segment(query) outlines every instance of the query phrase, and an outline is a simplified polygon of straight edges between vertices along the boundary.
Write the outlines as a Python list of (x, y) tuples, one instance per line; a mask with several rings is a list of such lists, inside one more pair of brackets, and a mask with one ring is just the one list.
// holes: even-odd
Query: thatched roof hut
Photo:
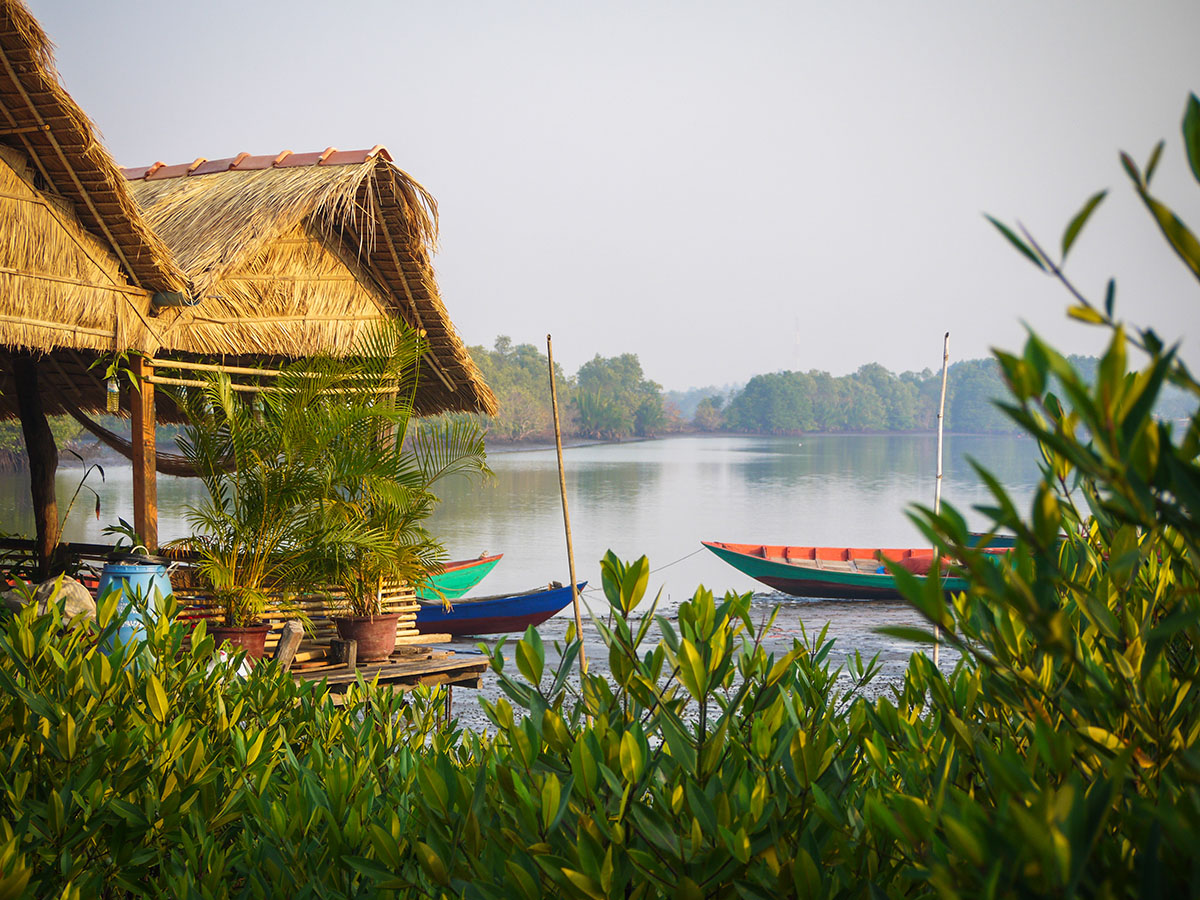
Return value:
[(171, 261), (165, 245), (144, 223), (117, 166), (98, 141), (91, 123), (58, 82), (48, 39), (28, 10), (18, 0), (0, 0), (0, 416), (20, 416), (29, 458), (39, 571), (44, 574), (58, 543), (58, 518), (54, 484), (58, 453), (45, 414), (69, 406), (104, 408), (106, 387), (90, 367), (100, 352), (119, 350), (153, 351), (152, 299), (156, 294), (186, 290), (186, 277)]
[(495, 400), (458, 338), (437, 293), (429, 259), (436, 232), (435, 204), (419, 185), (395, 168), (384, 150), (259, 158), (247, 157), (122, 172), (99, 142), (91, 123), (59, 83), (48, 38), (20, 0), (0, 0), (0, 417), (20, 416), (29, 454), (40, 569), (46, 569), (58, 541), (54, 480), (58, 453), (45, 414), (105, 409), (106, 386), (95, 364), (105, 354), (133, 351), (132, 368), (144, 382), (140, 393), (125, 392), (121, 404), (132, 413), (135, 523), (149, 547), (156, 542), (155, 413), (153, 356), (195, 364), (198, 358), (238, 364), (344, 350), (371, 320), (397, 315), (427, 333), (431, 347), (417, 395), (418, 411), (495, 410)]
[(430, 257), (436, 238), (436, 204), (419, 184), (392, 165), (386, 150), (239, 157), (121, 171), (98, 139), (94, 127), (58, 81), (49, 39), (19, 0), (0, 0), (0, 417), (18, 415), (13, 360), (31, 353), (40, 357), (39, 376), (47, 413), (105, 408), (104, 384), (92, 365), (100, 354), (124, 351), (184, 357), (285, 358), (345, 350), (370, 320), (396, 315), (426, 332), (431, 348), (417, 403), (422, 413), (456, 410), (494, 412), (496, 402), (457, 334), (438, 293)]
[(435, 201), (417, 182), (394, 166), (385, 147), (368, 150), (250, 155), (124, 170), (143, 217), (165, 241), (192, 284), (192, 305), (159, 310), (162, 343), (176, 353), (208, 357), (245, 356), (295, 357), (344, 351), (371, 322), (396, 316), (425, 332), (430, 346), (417, 396), (418, 411), (462, 410), (495, 413), (496, 401), (453, 326), (438, 291), (431, 261), (437, 230)]

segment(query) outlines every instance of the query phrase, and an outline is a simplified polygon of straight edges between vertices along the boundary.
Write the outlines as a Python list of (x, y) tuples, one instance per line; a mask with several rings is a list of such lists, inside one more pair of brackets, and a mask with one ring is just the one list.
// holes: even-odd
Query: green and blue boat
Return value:
[[(894, 578), (885, 568), (883, 560), (887, 559), (918, 575), (927, 575), (933, 566), (933, 549), (836, 547), (808, 547), (703, 541), (702, 545), (741, 572), (778, 591), (799, 597), (829, 599), (900, 599)], [(960, 591), (966, 589), (966, 581), (955, 576), (942, 574), (942, 587), (948, 591)]]
[(503, 554), (482, 555), (478, 558), (454, 561), (443, 564), (440, 571), (430, 574), (425, 584), (416, 590), (417, 599), (428, 600), (457, 599), (474, 587), (496, 566)]

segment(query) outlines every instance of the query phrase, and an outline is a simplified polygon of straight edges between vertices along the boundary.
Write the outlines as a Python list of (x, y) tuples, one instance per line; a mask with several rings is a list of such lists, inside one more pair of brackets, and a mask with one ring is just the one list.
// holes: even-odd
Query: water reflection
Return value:
[[(567, 450), (567, 480), (579, 577), (596, 581), (599, 557), (610, 548), (625, 558), (647, 553), (653, 566), (666, 566), (651, 580), (675, 602), (685, 598), (701, 582), (715, 589), (752, 589), (756, 584), (705, 552), (691, 556), (702, 539), (791, 543), (909, 546), (921, 539), (903, 512), (913, 502), (933, 503), (936, 443), (933, 436), (814, 436), (801, 439), (732, 437), (688, 438)], [(553, 578), (566, 581), (564, 540), (553, 451), (493, 454), (494, 483), (483, 487), (457, 482), (443, 492), (444, 503), (433, 519), (433, 529), (460, 555), (503, 550), (507, 557), (485, 583), (490, 590), (513, 590)], [(986, 500), (987, 493), (962, 455), (970, 453), (999, 475), (1022, 502), (1031, 495), (1037, 476), (1035, 449), (1030, 441), (1004, 437), (951, 437), (946, 441), (943, 495), (977, 525), (985, 521), (968, 507)], [(517, 483), (530, 495), (511, 501)]]
[[(921, 540), (903, 512), (911, 503), (933, 503), (936, 443), (932, 435), (847, 436), (821, 435), (800, 438), (690, 437), (567, 449), (567, 480), (578, 575), (598, 587), (598, 559), (610, 548), (626, 559), (645, 553), (659, 570), (651, 580), (674, 603), (688, 597), (699, 582), (719, 591), (752, 589), (757, 585), (706, 552), (695, 553), (702, 539), (800, 544), (909, 546)], [(442, 503), (429, 525), (456, 558), (501, 551), (506, 557), (480, 588), (486, 592), (516, 590), (568, 578), (557, 467), (553, 450), (493, 453), (489, 461), (497, 476), (485, 485), (459, 480), (444, 485)], [(943, 495), (977, 525), (984, 521), (968, 507), (987, 501), (987, 493), (965, 458), (974, 456), (1006, 485), (1024, 505), (1037, 481), (1037, 445), (1017, 437), (950, 436), (946, 438)], [(87, 483), (101, 495), (101, 519), (94, 518), (94, 496), (83, 490), (65, 528), (68, 540), (103, 541), (102, 528), (122, 517), (132, 520), (132, 490), (129, 464), (112, 460), (103, 483), (93, 474)], [(159, 480), (160, 533), (164, 540), (188, 534), (183, 509), (202, 495), (197, 481), (163, 476)], [(33, 531), (27, 476), (0, 475), (3, 530), (28, 535)], [(82, 469), (61, 469), (58, 478), (59, 502), (64, 505), (79, 484)]]

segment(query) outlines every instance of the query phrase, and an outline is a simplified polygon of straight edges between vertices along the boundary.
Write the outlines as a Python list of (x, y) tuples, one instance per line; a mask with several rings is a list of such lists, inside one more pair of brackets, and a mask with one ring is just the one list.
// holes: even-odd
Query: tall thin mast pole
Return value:
[(580, 642), (579, 662), (581, 677), (587, 673), (587, 664), (583, 641), (582, 625), (569, 516), (561, 435), (557, 399), (551, 335), (547, 334), (547, 351), (555, 438), (568, 561), (572, 599), (577, 638)]
[[(948, 366), (950, 332), (945, 332), (941, 392), (937, 421), (937, 457), (934, 504), (934, 513), (939, 515), (943, 472), (943, 428)], [(935, 624), (934, 634), (933, 661), (936, 668), (939, 664), (939, 656), (941, 629), (939, 624)], [(936, 544), (933, 549), (934, 557), (933, 565), (934, 577), (940, 581), (941, 569), (940, 555)]]

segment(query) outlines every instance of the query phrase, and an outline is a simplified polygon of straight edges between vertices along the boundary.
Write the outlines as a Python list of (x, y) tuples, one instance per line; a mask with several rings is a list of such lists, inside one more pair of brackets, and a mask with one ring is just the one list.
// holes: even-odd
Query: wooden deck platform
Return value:
[(422, 686), (447, 686), (447, 715), (450, 711), (453, 687), (479, 688), (481, 675), (489, 668), (488, 658), (476, 652), (461, 652), (430, 646), (401, 646), (384, 662), (358, 664), (353, 652), (348, 659), (327, 658), (295, 663), (290, 670), (296, 680), (326, 681), (336, 704), (347, 689), (360, 675), (366, 682), (378, 677), (378, 683), (400, 692)]

